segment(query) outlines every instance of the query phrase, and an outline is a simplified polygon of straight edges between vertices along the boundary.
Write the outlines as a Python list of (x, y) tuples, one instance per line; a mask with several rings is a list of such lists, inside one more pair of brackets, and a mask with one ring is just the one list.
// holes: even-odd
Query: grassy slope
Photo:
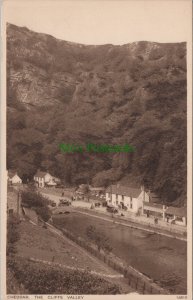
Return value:
[[(18, 255), (24, 258), (32, 257), (38, 259), (61, 264), (69, 270), (68, 267), (73, 268), (83, 269), (86, 271), (94, 271), (100, 274), (107, 275), (115, 275), (118, 273), (111, 269), (101, 262), (89, 255), (83, 250), (64, 237), (63, 241), (53, 233), (39, 226), (35, 226), (27, 222), (22, 222), (19, 226), (20, 235), (20, 239), (17, 243), (17, 251)], [(110, 282), (113, 282), (121, 286), (123, 293), (129, 293), (132, 289), (128, 287), (124, 279), (120, 279), (104, 277), (101, 277), (105, 279)]]

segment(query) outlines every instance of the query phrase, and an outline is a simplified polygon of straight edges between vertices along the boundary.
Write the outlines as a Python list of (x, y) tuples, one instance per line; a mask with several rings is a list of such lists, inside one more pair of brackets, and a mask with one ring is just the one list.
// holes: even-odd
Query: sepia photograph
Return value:
[(191, 148), (190, 134), (191, 130), (191, 46), (192, 6), (190, 0), (146, 1), (80, 0), (42, 1), (7, 0), (3, 2), (2, 12), (3, 22), (2, 30), (3, 44), (1, 60), (3, 64), (2, 101), (1, 105), (2, 127), (1, 144), (5, 150), (1, 156), (1, 234), (1, 255), (2, 299), (88, 299), (94, 295), (123, 297), (122, 299), (149, 299), (142, 297), (150, 296), (154, 299), (192, 299), (192, 252), (192, 247)]

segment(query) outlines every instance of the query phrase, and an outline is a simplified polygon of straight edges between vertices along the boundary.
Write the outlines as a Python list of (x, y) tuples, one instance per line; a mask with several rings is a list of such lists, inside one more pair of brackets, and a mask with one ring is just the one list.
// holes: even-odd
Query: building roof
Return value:
[(60, 178), (56, 177), (53, 177), (54, 181), (59, 182), (61, 181)]
[(159, 199), (158, 195), (153, 192), (151, 192), (149, 193), (150, 199), (151, 201), (155, 202), (159, 202), (160, 198)]
[(19, 178), (19, 174), (18, 176), (17, 171), (13, 170), (8, 170), (8, 177), (11, 178), (13, 178), (16, 174)]
[(166, 213), (169, 214), (174, 215), (180, 217), (187, 217), (187, 208), (183, 207), (173, 207), (171, 206), (167, 208)]
[(120, 195), (127, 196), (135, 198), (138, 198), (139, 194), (140, 196), (141, 190), (142, 189), (132, 188), (128, 187), (119, 185), (113, 185), (109, 187), (108, 187), (106, 191), (107, 192), (111, 193), (112, 191), (112, 194), (116, 194)]
[(153, 207), (153, 208), (157, 208), (162, 210), (163, 209), (163, 205), (161, 204), (148, 202), (144, 202), (144, 206), (146, 206), (150, 208)]
[(88, 184), (81, 184), (80, 183), (79, 188), (83, 188), (88, 187)]
[(150, 197), (154, 198), (158, 198), (158, 195), (153, 192), (150, 192)]
[(45, 172), (38, 170), (34, 176), (37, 177), (44, 178), (44, 176), (48, 173), (46, 172)]
[(89, 190), (92, 191), (102, 191), (106, 189), (103, 187), (93, 187), (89, 186)]
[(53, 182), (48, 181), (50, 182), (46, 182), (46, 185), (54, 186), (57, 185), (56, 183), (52, 181)]

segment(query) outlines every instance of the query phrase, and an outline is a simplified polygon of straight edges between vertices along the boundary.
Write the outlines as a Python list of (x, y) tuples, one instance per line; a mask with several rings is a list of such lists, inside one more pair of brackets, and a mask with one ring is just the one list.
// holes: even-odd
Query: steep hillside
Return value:
[[(88, 46), (59, 40), (49, 35), (33, 32), (27, 29), (8, 24), (7, 29), (7, 65), (8, 147), (7, 160), (8, 168), (17, 168), (20, 172), (24, 179), (31, 178), (38, 167), (49, 171), (62, 178), (70, 184), (89, 181), (96, 185), (107, 184), (112, 182), (121, 181), (128, 184), (143, 184), (156, 191), (163, 201), (170, 202), (179, 205), (186, 203), (186, 43), (164, 44), (143, 41), (119, 46), (108, 45), (94, 46)], [(135, 153), (101, 154), (81, 153), (67, 154), (61, 153), (59, 146), (61, 142), (83, 145), (89, 142), (97, 144), (121, 144), (128, 143), (135, 147)]]

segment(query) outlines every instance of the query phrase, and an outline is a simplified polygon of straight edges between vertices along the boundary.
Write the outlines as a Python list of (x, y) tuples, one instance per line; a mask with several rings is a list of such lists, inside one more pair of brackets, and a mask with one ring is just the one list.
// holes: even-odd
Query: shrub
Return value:
[(28, 261), (24, 259), (17, 259), (17, 261), (12, 261), (8, 263), (11, 270), (13, 271), (16, 278), (19, 283), (24, 285), (25, 288), (32, 294), (118, 294), (121, 292), (119, 286), (110, 283), (104, 279), (97, 276), (92, 275), (88, 272), (65, 270), (61, 268), (57, 267), (34, 262)]

